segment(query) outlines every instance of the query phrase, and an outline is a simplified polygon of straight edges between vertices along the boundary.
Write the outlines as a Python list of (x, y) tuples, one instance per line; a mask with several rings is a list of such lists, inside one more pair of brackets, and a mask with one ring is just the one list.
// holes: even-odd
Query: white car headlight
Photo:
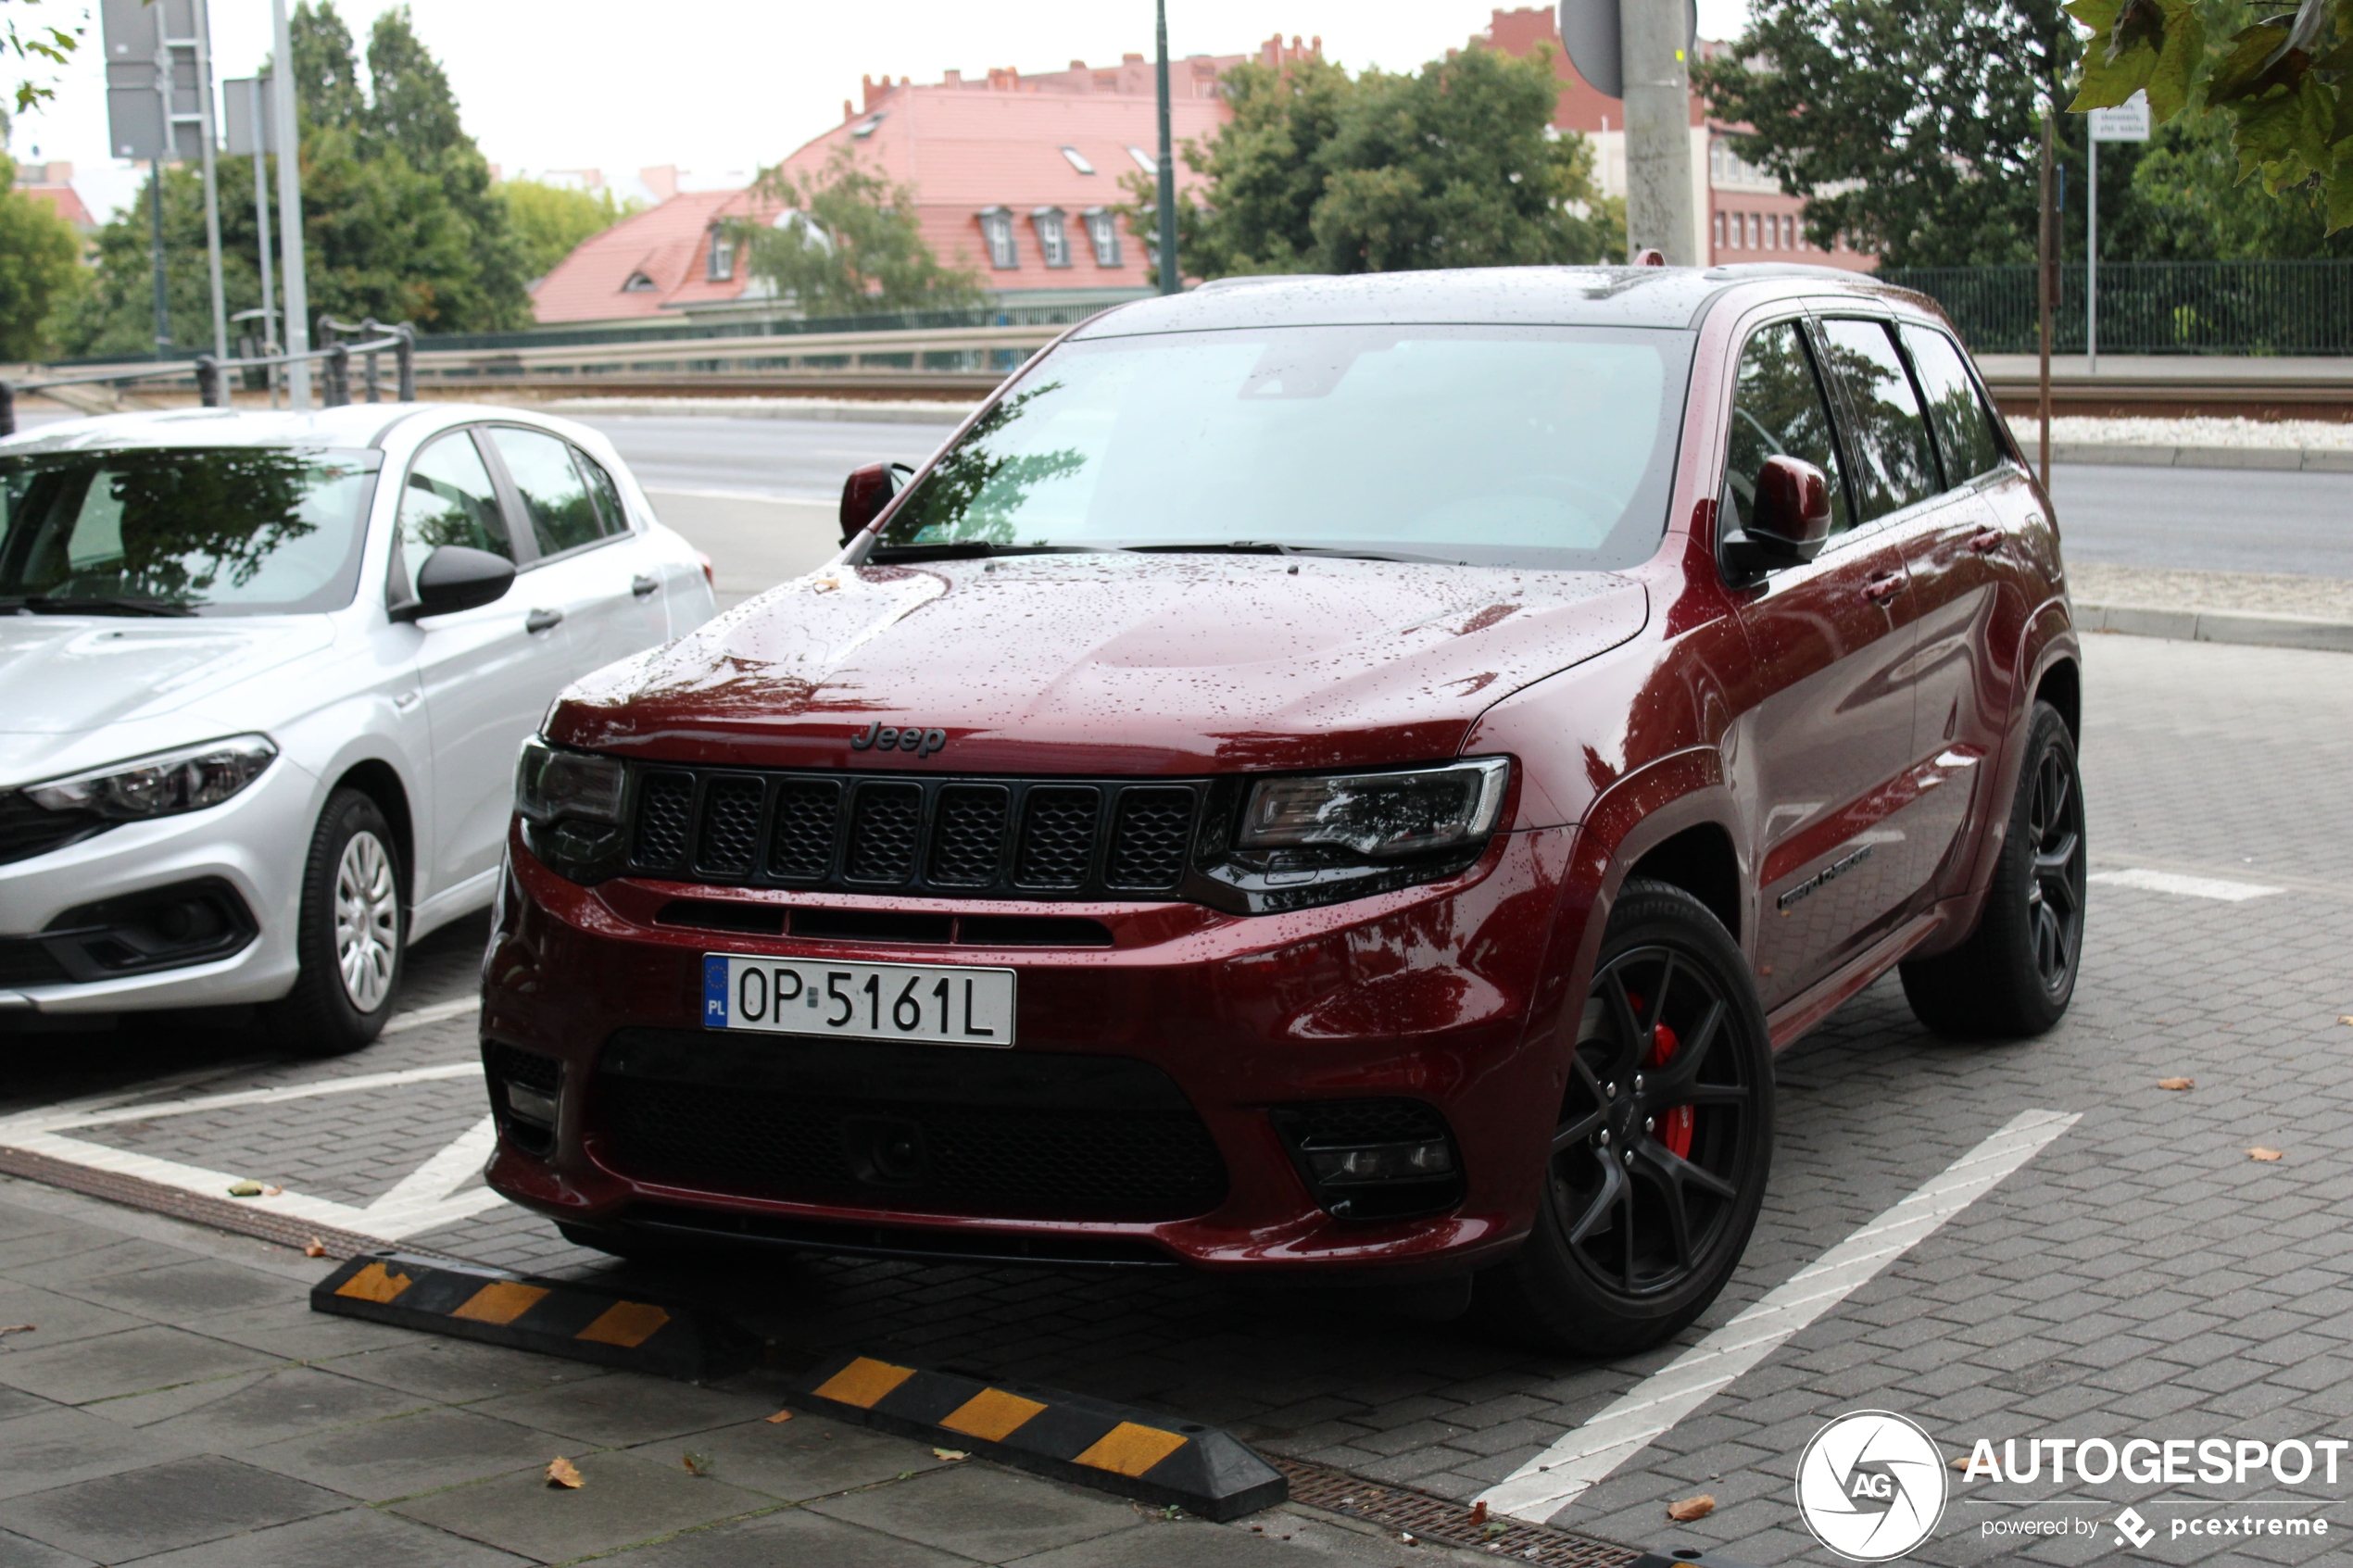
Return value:
[(66, 777), (23, 786), (22, 795), (51, 811), (90, 811), (113, 821), (134, 821), (174, 815), (208, 808), (231, 798), (261, 775), (279, 750), (267, 736), (256, 734), (236, 736), (122, 761)]
[(1465, 846), (1485, 839), (1493, 830), (1509, 778), (1509, 759), (1491, 757), (1433, 769), (1262, 780), (1252, 787), (1236, 843), (1243, 849), (1316, 846), (1343, 847), (1369, 859), (1385, 860)]

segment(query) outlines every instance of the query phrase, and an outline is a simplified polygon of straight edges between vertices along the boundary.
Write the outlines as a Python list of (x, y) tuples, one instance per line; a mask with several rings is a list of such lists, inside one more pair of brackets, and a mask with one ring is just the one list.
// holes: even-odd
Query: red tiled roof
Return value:
[(95, 228), (94, 220), (75, 189), (69, 184), (37, 183), (16, 186), (19, 193), (47, 204), (57, 215), (82, 232), (87, 232)]
[[(745, 289), (748, 270), (738, 266), (732, 281), (711, 282), (705, 277), (712, 225), (722, 220), (754, 214), (748, 190), (683, 193), (582, 243), (538, 283), (533, 293), (535, 316), (541, 324), (653, 316), (683, 305), (736, 299)], [(633, 290), (625, 285), (641, 274), (652, 286)]]

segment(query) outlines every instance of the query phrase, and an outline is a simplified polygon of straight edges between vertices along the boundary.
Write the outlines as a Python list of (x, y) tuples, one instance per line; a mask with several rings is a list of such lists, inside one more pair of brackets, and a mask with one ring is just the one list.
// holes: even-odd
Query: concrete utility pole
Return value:
[(1628, 184), (1627, 204), (1629, 259), (1645, 249), (1660, 250), (1670, 266), (1699, 266), (1692, 182), (1689, 61), (1689, 0), (1618, 0)]
[(1156, 0), (1158, 143), (1157, 168), (1158, 278), (1160, 294), (1167, 295), (1181, 292), (1176, 243), (1176, 212), (1173, 155), (1169, 62), (1164, 0)]
[(196, 80), (208, 257), (210, 298), (216, 361), (229, 358), (216, 166), (217, 141), (208, 32), (208, 7), (205, 0), (195, 0), (193, 43)]
[[(284, 299), (284, 342), (289, 355), (306, 354), (309, 347), (294, 69), (286, 0), (272, 0), (274, 68), (271, 74), (274, 100), (274, 145), (277, 149)], [(296, 412), (310, 408), (310, 373), (308, 360), (296, 359), (287, 365), (288, 407)]]

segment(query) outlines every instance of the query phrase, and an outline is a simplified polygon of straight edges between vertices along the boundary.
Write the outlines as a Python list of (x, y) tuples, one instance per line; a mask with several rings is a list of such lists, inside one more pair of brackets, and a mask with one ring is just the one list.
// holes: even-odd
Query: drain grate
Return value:
[(1403, 1486), (1373, 1484), (1347, 1473), (1271, 1453), (1268, 1459), (1289, 1477), (1291, 1502), (1365, 1521), (1422, 1540), (1483, 1551), (1503, 1559), (1557, 1568), (1623, 1568), (1643, 1555), (1640, 1550), (1544, 1525), (1498, 1516), (1475, 1524), (1473, 1510), (1457, 1501)]

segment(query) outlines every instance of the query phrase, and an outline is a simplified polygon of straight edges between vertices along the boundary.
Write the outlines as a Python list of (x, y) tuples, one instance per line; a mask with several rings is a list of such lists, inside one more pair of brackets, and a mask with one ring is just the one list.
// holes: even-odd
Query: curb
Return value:
[(2243, 611), (2079, 603), (2074, 608), (2080, 630), (2189, 641), (2295, 648), (2353, 653), (2353, 622)]
[[(2050, 459), (2057, 464), (2240, 470), (2262, 470), (2353, 473), (2353, 448), (2132, 445), (2053, 442)], [(2020, 433), (2020, 443), (2032, 458), (2034, 444), (2030, 432)]]
[(757, 1347), (744, 1332), (692, 1308), (626, 1299), (612, 1293), (555, 1279), (533, 1278), (473, 1265), (456, 1265), (406, 1252), (381, 1251), (353, 1258), (311, 1289), (311, 1310), (696, 1382), (748, 1366), (756, 1359)]
[(786, 1401), (816, 1412), (973, 1453), (1014, 1467), (1157, 1505), (1175, 1505), (1201, 1518), (1221, 1523), (1277, 1505), (1290, 1497), (1288, 1478), (1239, 1441), (1221, 1430), (1121, 1405), (1027, 1384), (997, 1386), (957, 1374), (896, 1364), (860, 1355), (832, 1358), (793, 1386)]

